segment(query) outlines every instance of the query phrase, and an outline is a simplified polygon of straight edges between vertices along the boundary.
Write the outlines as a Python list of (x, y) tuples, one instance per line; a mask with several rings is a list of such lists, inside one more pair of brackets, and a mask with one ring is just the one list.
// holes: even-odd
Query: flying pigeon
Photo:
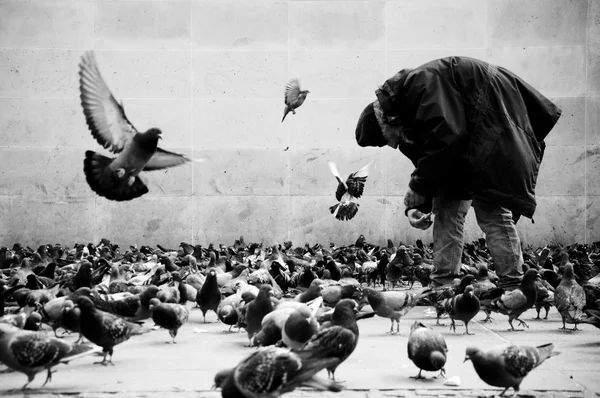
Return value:
[(298, 79), (292, 79), (286, 84), (285, 90), (284, 101), (286, 106), (284, 110), (284, 115), (281, 122), (283, 122), (288, 113), (296, 114), (295, 110), (303, 104), (307, 96), (310, 91), (306, 90), (301, 90)]
[(345, 183), (342, 179), (335, 163), (329, 160), (328, 164), (331, 172), (338, 182), (338, 186), (335, 195), (339, 203), (330, 207), (330, 211), (337, 220), (350, 220), (357, 214), (359, 205), (356, 201), (362, 196), (365, 184), (369, 171), (369, 167), (373, 162), (373, 160), (359, 170), (349, 175)]
[(79, 73), (80, 79), (80, 98), (87, 124), (93, 137), (104, 147), (117, 154), (117, 158), (110, 158), (89, 150), (85, 152), (84, 171), (88, 184), (95, 193), (110, 200), (119, 201), (128, 201), (139, 197), (147, 193), (148, 189), (138, 175), (143, 171), (151, 171), (169, 168), (191, 161), (187, 157), (161, 149), (157, 145), (162, 133), (158, 128), (152, 128), (144, 132), (139, 132), (126, 117), (123, 106), (117, 102), (101, 75), (93, 51), (88, 51), (82, 56)]

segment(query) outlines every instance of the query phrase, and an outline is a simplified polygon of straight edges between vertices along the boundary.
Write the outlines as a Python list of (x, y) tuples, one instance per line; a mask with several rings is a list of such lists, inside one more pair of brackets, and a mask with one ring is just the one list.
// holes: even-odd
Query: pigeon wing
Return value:
[(369, 166), (374, 162), (372, 161), (366, 165), (356, 172), (351, 174), (346, 181), (348, 188), (349, 193), (356, 198), (360, 198), (362, 195), (364, 190), (364, 186), (369, 173)]
[(284, 97), (286, 106), (287, 105), (291, 105), (298, 100), (299, 95), (301, 90), (300, 91), (299, 81), (296, 79), (291, 79), (287, 84), (285, 88), (285, 97)]
[(59, 341), (52, 340), (43, 335), (31, 334), (23, 334), (16, 337), (10, 347), (10, 349), (15, 359), (23, 366), (33, 368), (47, 366), (55, 362), (61, 356), (68, 352), (70, 348), (66, 343)]
[(240, 390), (254, 394), (253, 396), (267, 396), (281, 389), (286, 383), (288, 379), (291, 379), (293, 374), (299, 371), (302, 365), (300, 359), (295, 356), (290, 355), (289, 350), (275, 347), (268, 347), (260, 349), (239, 364), (236, 368), (234, 374), (234, 381)]
[(80, 79), (80, 98), (87, 124), (93, 136), (99, 144), (115, 153), (121, 152), (127, 143), (137, 132), (135, 128), (129, 121), (125, 115), (123, 107), (116, 101), (101, 75), (93, 52), (89, 51), (82, 56), (79, 73)]
[(151, 171), (163, 169), (172, 167), (180, 165), (190, 161), (190, 159), (183, 155), (168, 151), (162, 149), (157, 147), (155, 152), (144, 168), (144, 171)]
[(531, 347), (521, 346), (522, 347), (511, 345), (505, 349), (502, 355), (504, 360), (505, 368), (508, 373), (519, 378), (524, 378), (531, 370), (537, 366), (538, 362), (538, 355), (535, 348)]

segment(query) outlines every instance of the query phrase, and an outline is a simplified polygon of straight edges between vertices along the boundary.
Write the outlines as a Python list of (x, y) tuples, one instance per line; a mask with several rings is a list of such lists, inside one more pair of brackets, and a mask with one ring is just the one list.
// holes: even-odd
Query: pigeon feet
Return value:
[(121, 168), (117, 169), (116, 168), (116, 173), (119, 178), (123, 178), (124, 177), (126, 173), (125, 169)]
[(411, 379), (419, 380), (420, 379), (425, 379), (427, 378), (421, 375), (422, 370), (420, 370), (418, 375), (416, 376), (410, 376)]
[(47, 377), (43, 385), (41, 386), (43, 387), (50, 381), (52, 380), (52, 373), (53, 373), (50, 368), (49, 370), (48, 368), (47, 373)]
[(529, 327), (526, 322), (523, 321), (519, 319), (515, 319), (519, 322), (519, 326), (523, 326), (523, 327), (528, 329)]
[(440, 371), (440, 374), (438, 376), (432, 377), (435, 379), (441, 378), (445, 378), (446, 377), (446, 373), (444, 368), (443, 367)]

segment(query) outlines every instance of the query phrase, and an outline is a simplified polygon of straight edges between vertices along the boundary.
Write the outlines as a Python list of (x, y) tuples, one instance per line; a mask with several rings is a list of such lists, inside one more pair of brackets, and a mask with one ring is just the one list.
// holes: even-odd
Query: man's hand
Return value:
[(432, 213), (425, 214), (418, 210), (416, 209), (408, 211), (408, 217), (410, 225), (415, 228), (426, 230), (433, 224), (432, 217)]
[(418, 206), (421, 204), (425, 203), (426, 199), (426, 197), (419, 194), (415, 192), (411, 189), (409, 188), (405, 195), (404, 200), (404, 205), (408, 208), (413, 208)]

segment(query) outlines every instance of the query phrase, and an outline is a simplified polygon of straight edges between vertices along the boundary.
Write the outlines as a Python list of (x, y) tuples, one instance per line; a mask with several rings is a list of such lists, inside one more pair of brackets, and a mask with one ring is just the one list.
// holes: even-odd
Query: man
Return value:
[[(397, 148), (415, 165), (404, 200), (411, 225), (425, 230), (433, 223), (434, 272), (430, 275), (435, 285), (447, 284), (460, 274), (465, 217), (470, 207), (474, 208), (478, 225), (484, 233), (502, 287), (510, 290), (519, 285), (523, 272), (521, 247), (515, 224), (521, 215), (532, 219), (536, 208), (535, 186), (545, 147), (544, 139), (559, 119), (561, 110), (527, 83), (510, 71), (483, 61), (465, 57), (448, 57), (432, 61), (413, 69), (403, 69), (385, 82), (376, 92), (377, 100), (367, 106), (360, 116), (356, 131), (358, 145)], [(433, 211), (434, 222), (426, 214)]]

